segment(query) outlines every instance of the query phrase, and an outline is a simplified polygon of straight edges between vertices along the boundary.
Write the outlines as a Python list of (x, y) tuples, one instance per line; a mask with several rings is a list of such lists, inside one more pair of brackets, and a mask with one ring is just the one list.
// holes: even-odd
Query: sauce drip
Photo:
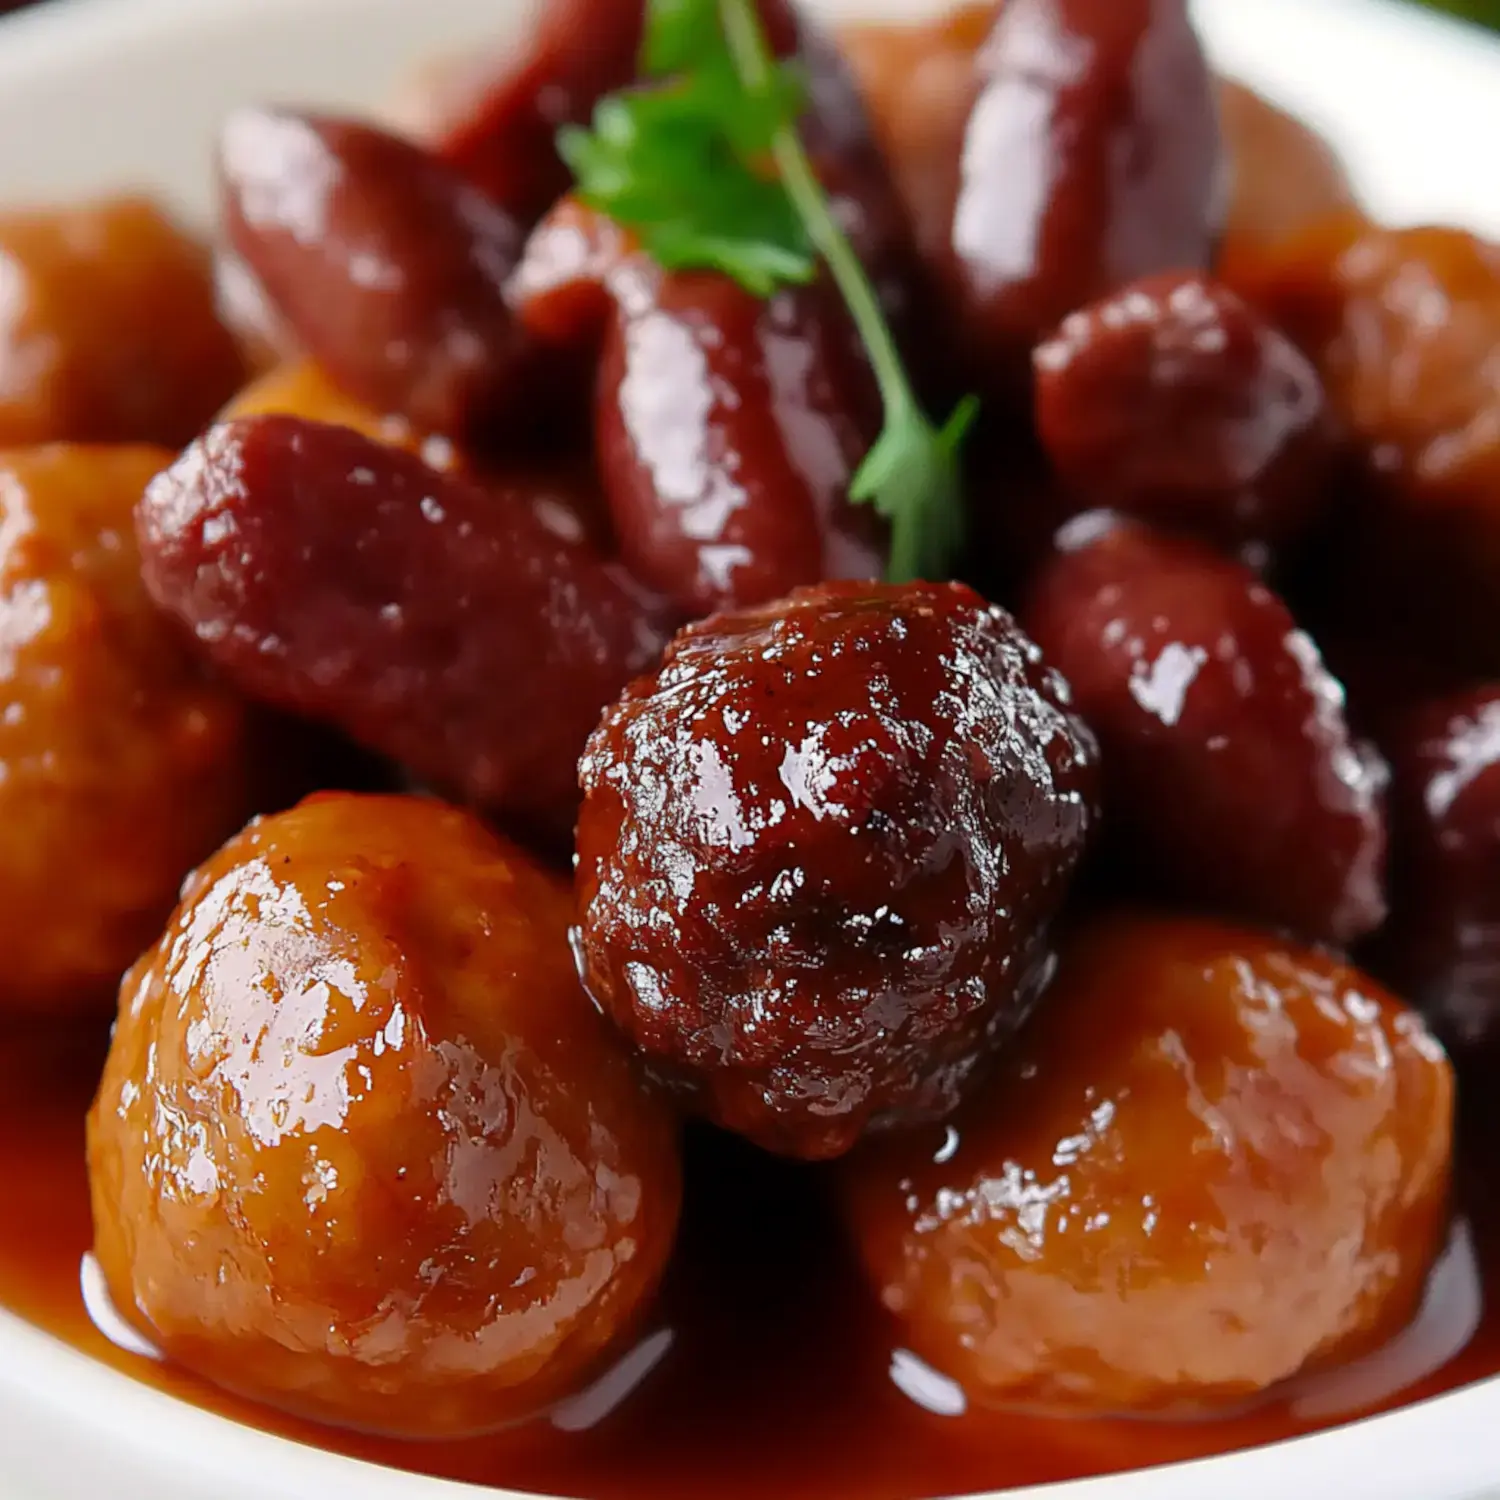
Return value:
[(90, 1318), (79, 1283), (91, 1237), (82, 1125), (103, 1055), (104, 1037), (0, 1036), (0, 1201), (26, 1234), (0, 1237), (0, 1302), (77, 1348), (150, 1386), (257, 1427), (351, 1456), (433, 1476), (591, 1500), (687, 1500), (710, 1492), (719, 1500), (909, 1500), (1076, 1478), (1206, 1456), (1286, 1438), (1458, 1387), (1500, 1371), (1500, 1314), (1479, 1281), (1500, 1276), (1500, 1239), (1489, 1204), (1471, 1193), (1418, 1323), (1390, 1348), (1358, 1365), (1296, 1385), (1254, 1409), (1202, 1421), (1064, 1420), (967, 1410), (960, 1391), (903, 1350), (845, 1249), (817, 1168), (788, 1167), (705, 1131), (690, 1138), (688, 1207), (676, 1261), (657, 1318), (630, 1355), (550, 1420), (480, 1440), (420, 1446), (312, 1426), (230, 1397), (186, 1373), (110, 1342)]

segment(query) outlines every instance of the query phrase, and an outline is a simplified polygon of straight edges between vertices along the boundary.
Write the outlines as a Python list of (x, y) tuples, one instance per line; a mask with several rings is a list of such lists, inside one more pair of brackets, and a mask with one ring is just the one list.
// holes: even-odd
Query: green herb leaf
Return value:
[(559, 134), (559, 146), (585, 202), (637, 232), (647, 252), (669, 269), (712, 268), (731, 276), (756, 297), (769, 297), (779, 286), (812, 280), (820, 257), (838, 286), (869, 354), (885, 406), (885, 428), (851, 484), (851, 500), (873, 504), (892, 526), (889, 577), (898, 581), (944, 576), (962, 540), (963, 502), (958, 450), (977, 411), (977, 401), (965, 401), (940, 431), (921, 410), (873, 287), (832, 211), (797, 131), (806, 89), (796, 69), (773, 59), (753, 0), (648, 0), (641, 67), (648, 76), (668, 80), (658, 86), (629, 90), (600, 102), (591, 129), (571, 128)]

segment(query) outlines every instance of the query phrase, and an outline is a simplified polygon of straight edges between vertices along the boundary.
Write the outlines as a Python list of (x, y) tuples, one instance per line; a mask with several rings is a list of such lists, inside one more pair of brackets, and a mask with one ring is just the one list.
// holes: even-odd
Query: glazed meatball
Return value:
[(866, 1129), (941, 1116), (953, 1107), (980, 1062), (1028, 1009), (1047, 966), (1047, 930), (1095, 819), (1095, 746), (1069, 707), (1066, 687), (1007, 615), (961, 585), (828, 585), (762, 608), (721, 615), (681, 634), (657, 675), (638, 681), (606, 716), (580, 764), (585, 797), (577, 834), (578, 945), (587, 987), (654, 1066), (715, 1121), (783, 1154), (823, 1159), (845, 1152)]
[(1338, 565), (1349, 578), (1344, 590), (1361, 629), (1369, 622), (1487, 676), (1500, 672), (1500, 246), (1455, 228), (1382, 229), (1345, 217), (1328, 220), (1240, 272), (1245, 291), (1307, 349), (1320, 369), (1334, 410), (1355, 440), (1366, 465), (1368, 486), (1344, 535)]
[(246, 718), (238, 699), (206, 680), (168, 622), (156, 615), (140, 579), (131, 512), (144, 487), (172, 455), (156, 448), (57, 445), (0, 454), (0, 780), (0, 1012), (48, 1013), (107, 1005), (121, 974), (159, 930), (186, 873), (242, 822), (250, 810)]
[(409, 1437), (435, 1437), (497, 1428), (536, 1412), (573, 1387), (642, 1314), (671, 1247), (679, 1204), (679, 1151), (670, 1114), (637, 1084), (629, 1059), (579, 989), (568, 945), (568, 888), (463, 813), (423, 799), (327, 795), (250, 826), (195, 874), (165, 934), (125, 980), (111, 1053), (88, 1126), (97, 1254), (116, 1304), (169, 1356), (217, 1383), (299, 1415)]
[(1417, 1017), (1359, 973), (1323, 955), (1210, 923), (1112, 916), (1075, 937), (1036, 1021), (965, 1111), (948, 1127), (872, 1144), (842, 1167), (845, 1211), (872, 1282), (915, 1350), (962, 1383), (976, 1402), (1090, 1411), (1128, 1411), (1232, 1402), (1310, 1368), (1353, 1358), (1383, 1343), (1412, 1316), (1445, 1231), (1454, 1092), (1448, 1061)]
[(1218, 264), (1230, 270), (1295, 234), (1328, 213), (1357, 210), (1357, 200), (1344, 164), (1328, 141), (1296, 116), (1284, 111), (1241, 83), (1224, 79), (1218, 90), (1219, 112), (1233, 187)]
[(244, 368), (233, 339), (217, 317), (209, 253), (150, 202), (129, 197), (79, 207), (0, 215), (0, 285), (5, 288), (5, 316), (0, 328), (0, 447), (57, 441), (184, 444), (235, 390)]
[(448, 439), (424, 433), (398, 413), (385, 413), (353, 397), (339, 387), (316, 362), (300, 358), (277, 365), (240, 390), (217, 417), (222, 422), (263, 415), (286, 415), (348, 428), (387, 445), (413, 452), (438, 469), (456, 468), (458, 450)]

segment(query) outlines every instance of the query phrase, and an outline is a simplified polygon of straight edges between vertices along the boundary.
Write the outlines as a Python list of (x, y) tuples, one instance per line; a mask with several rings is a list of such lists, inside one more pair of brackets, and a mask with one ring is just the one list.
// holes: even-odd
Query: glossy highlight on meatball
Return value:
[(1417, 1015), (1349, 966), (1269, 937), (1205, 922), (1117, 914), (1075, 936), (1036, 1020), (952, 1126), (871, 1144), (842, 1167), (845, 1211), (870, 1277), (915, 1350), (961, 1383), (976, 1402), (1101, 1413), (1222, 1405), (1258, 1392), (1301, 1371), (1355, 1358), (1385, 1342), (1410, 1319), (1445, 1233), (1453, 1107), (1450, 1064)]
[(1048, 964), (1047, 931), (1095, 821), (1096, 752), (1090, 733), (1069, 709), (1066, 687), (1007, 615), (963, 586), (827, 584), (766, 607), (718, 616), (679, 635), (659, 673), (636, 683), (606, 716), (581, 762), (585, 798), (578, 829), (578, 944), (586, 986), (654, 1067), (716, 1121), (784, 1155), (826, 1159), (847, 1150), (865, 1130), (939, 1117), (955, 1105), (975, 1071), (1030, 1006)]
[(670, 1113), (641, 1088), (626, 1054), (579, 990), (567, 944), (568, 888), (462, 812), (422, 799), (326, 795), (251, 826), (196, 873), (167, 932), (125, 980), (113, 1046), (88, 1128), (97, 1253), (117, 1305), (173, 1359), (215, 1382), (293, 1413), (379, 1432), (426, 1438), (491, 1430), (533, 1414), (580, 1383), (605, 1351), (637, 1324), (673, 1243), (679, 1196), (678, 1146)]
[(186, 873), (249, 815), (251, 756), (244, 703), (204, 674), (171, 624), (157, 614), (142, 582), (131, 517), (137, 497), (172, 455), (155, 447), (56, 445), (0, 453), (0, 953), (0, 1017), (107, 1011), (121, 973), (160, 930)]

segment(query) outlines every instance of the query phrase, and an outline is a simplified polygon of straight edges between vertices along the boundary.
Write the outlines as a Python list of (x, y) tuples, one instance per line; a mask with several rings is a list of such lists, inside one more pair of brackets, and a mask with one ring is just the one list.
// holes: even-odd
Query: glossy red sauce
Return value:
[(637, 1361), (658, 1360), (606, 1416), (575, 1403), (558, 1418), (487, 1439), (440, 1445), (405, 1444), (309, 1426), (226, 1396), (186, 1374), (116, 1347), (93, 1325), (80, 1292), (79, 1266), (91, 1240), (82, 1121), (104, 1051), (103, 1031), (75, 1039), (0, 1037), (0, 1198), (9, 1224), (27, 1228), (0, 1236), (0, 1302), (70, 1343), (137, 1379), (238, 1420), (331, 1450), (412, 1471), (465, 1481), (604, 1500), (671, 1500), (675, 1497), (906, 1500), (1066, 1479), (1199, 1457), (1288, 1437), (1460, 1386), (1500, 1370), (1500, 1313), (1483, 1299), (1482, 1282), (1500, 1286), (1500, 1235), (1485, 1201), (1466, 1203), (1476, 1228), (1459, 1230), (1417, 1326), (1373, 1364), (1344, 1370), (1244, 1413), (1208, 1421), (1060, 1420), (979, 1412), (950, 1417), (925, 1410), (893, 1381), (894, 1333), (865, 1290), (827, 1209), (818, 1169), (786, 1167), (718, 1137), (696, 1136), (689, 1146), (689, 1214), (658, 1321)]

